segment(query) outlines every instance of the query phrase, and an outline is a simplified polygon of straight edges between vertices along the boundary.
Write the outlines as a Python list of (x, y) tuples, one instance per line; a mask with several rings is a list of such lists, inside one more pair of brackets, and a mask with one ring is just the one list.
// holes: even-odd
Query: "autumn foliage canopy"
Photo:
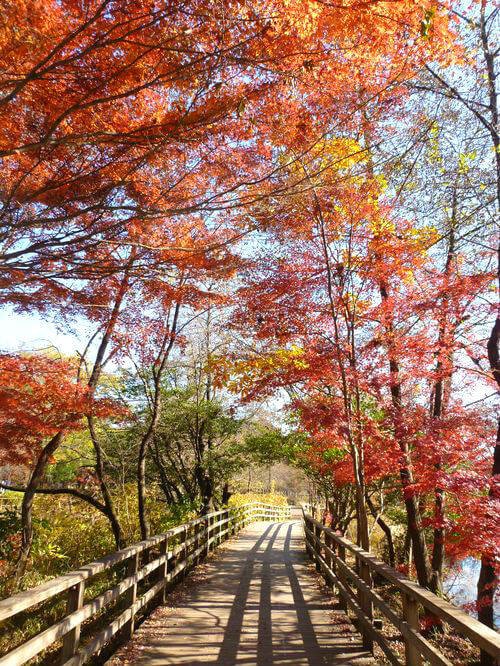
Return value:
[[(7, 311), (41, 316), (63, 330), (89, 333), (76, 357), (5, 350), (0, 354), (0, 462), (25, 466), (35, 494), (53, 454), (52, 438), (87, 429), (96, 457), (96, 483), (118, 544), (122, 536), (107, 487), (98, 422), (130, 418), (128, 407), (110, 396), (108, 372), (137, 370), (149, 419), (138, 445), (139, 510), (143, 537), (149, 533), (145, 508), (146, 463), (158, 429), (162, 402), (162, 382), (173, 353), (183, 354), (192, 322), (206, 312), (222, 311), (233, 341), (209, 359), (214, 385), (247, 403), (282, 396), (294, 426), (307, 443), (300, 459), (313, 476), (356, 488), (358, 542), (369, 548), (366, 501), (380, 492), (405, 507), (419, 581), (438, 592), (444, 557), (482, 556), (486, 566), (497, 567), (500, 506), (497, 463), (491, 464), (497, 422), (483, 398), (500, 386), (497, 333), (487, 344), (496, 308), (494, 213), (498, 212), (499, 148), (489, 27), (497, 13), (494, 2), (473, 2), (464, 12), (478, 17), (480, 47), (472, 49), (473, 26), (451, 2), (382, 1), (248, 0), (0, 0), (0, 300)], [(476, 85), (466, 100), (454, 80), (458, 75), (462, 86)]]

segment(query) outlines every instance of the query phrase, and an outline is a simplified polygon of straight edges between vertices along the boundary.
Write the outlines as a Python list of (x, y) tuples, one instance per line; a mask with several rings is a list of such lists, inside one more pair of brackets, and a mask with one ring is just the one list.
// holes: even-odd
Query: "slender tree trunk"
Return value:
[(410, 532), (407, 527), (405, 535), (405, 539), (403, 549), (403, 564), (410, 566), (413, 558), (412, 545), (412, 541)]
[[(438, 357), (436, 365), (436, 377), (431, 404), (431, 414), (433, 419), (438, 420), (445, 414), (447, 400), (446, 393), (446, 383), (451, 383), (453, 350), (449, 348), (450, 339), (454, 336), (454, 327), (449, 321), (449, 307), (448, 284), (445, 284), (445, 289), (440, 316), (441, 320), (439, 328), (438, 341)], [(443, 594), (443, 570), (445, 558), (445, 545), (446, 533), (444, 525), (446, 499), (445, 490), (438, 482), (434, 490), (434, 518), (435, 522), (431, 563), (430, 590), (437, 594)], [(446, 262), (444, 272), (445, 280), (449, 277), (455, 258), (455, 230), (457, 214), (457, 194), (455, 185), (453, 192), (451, 221), (449, 233), (449, 241)], [(437, 475), (441, 474), (441, 464), (438, 460), (435, 466)]]
[(142, 539), (149, 538), (151, 529), (146, 509), (146, 461), (147, 453), (155, 435), (160, 420), (162, 404), (161, 382), (168, 358), (174, 344), (176, 336), (178, 318), (181, 304), (177, 301), (174, 311), (171, 328), (167, 327), (157, 358), (156, 370), (153, 366), (154, 396), (150, 424), (140, 442), (139, 447), (137, 466), (137, 484), (139, 520)]
[(108, 518), (110, 522), (117, 549), (120, 549), (126, 546), (123, 536), (123, 532), (120, 523), (118, 515), (115, 510), (114, 505), (110, 491), (105, 479), (105, 474), (103, 460), (102, 451), (96, 430), (93, 415), (88, 415), (87, 420), (96, 458), (95, 469), (104, 503), (106, 508)]
[[(486, 0), (481, 0), (480, 25), (481, 43), (486, 66), (489, 97), (489, 109), (491, 120), (489, 128), (495, 150), (496, 183), (497, 205), (500, 211), (500, 157), (499, 114), (497, 88), (498, 73), (495, 68), (495, 58), (498, 53), (494, 51), (495, 45), (489, 43), (490, 34), (487, 29), (486, 22)], [(488, 552), (482, 552), (481, 567), (478, 583), (478, 619), (491, 628), (494, 628), (494, 614), (493, 609), (495, 593), (498, 585), (498, 580), (493, 565), (493, 554)], [(489, 338), (487, 345), (488, 356), (491, 372), (500, 390), (500, 355), (499, 351), (500, 329), (500, 302), (497, 302), (497, 317)], [(497, 420), (497, 435), (493, 457), (492, 478), (500, 474), (500, 419)], [(497, 300), (500, 296), (500, 243), (497, 249)], [(481, 666), (492, 666), (494, 662), (493, 657), (481, 650)], [(489, 496), (499, 498), (500, 490), (498, 483), (491, 483)]]
[(421, 519), (417, 498), (412, 488), (413, 482), (413, 477), (411, 472), (408, 453), (403, 450), (407, 447), (403, 443), (402, 448), (405, 459), (405, 463), (400, 470), (400, 477), (402, 482), (405, 508), (406, 508), (408, 523), (408, 530), (412, 544), (413, 556), (419, 584), (429, 589), (430, 585), (430, 565), (426, 541)]
[[(405, 506), (407, 515), (408, 531), (412, 540), (413, 556), (419, 584), (426, 588), (430, 587), (430, 565), (428, 551), (418, 503), (418, 499), (413, 488), (414, 482), (408, 445), (401, 431), (400, 422), (402, 403), (401, 387), (399, 377), (399, 365), (392, 352), (392, 339), (395, 334), (391, 320), (385, 324), (388, 338), (389, 365), (391, 381), (390, 389), (393, 407), (395, 435), (402, 454), (401, 458), (400, 475)], [(380, 292), (382, 300), (385, 304), (388, 300), (388, 292), (386, 284), (380, 283)]]
[(210, 476), (205, 469), (203, 463), (199, 461), (195, 468), (195, 475), (201, 496), (202, 504), (202, 513), (203, 515), (207, 513), (212, 509), (213, 505), (214, 488)]
[(392, 567), (395, 567), (396, 562), (394, 544), (391, 530), (389, 526), (382, 518), (377, 512), (370, 497), (367, 494), (366, 498), (366, 502), (375, 521), (381, 528), (385, 535), (388, 547), (389, 563)]
[[(489, 552), (482, 552), (481, 566), (477, 589), (478, 619), (490, 628), (494, 628), (494, 600), (498, 582), (498, 578), (493, 564), (494, 560), (494, 554)], [(488, 353), (492, 374), (500, 387), (500, 356), (499, 351), (500, 329), (500, 315), (499, 315), (492, 330), (488, 343)], [(494, 451), (492, 473), (492, 478), (500, 476), (500, 418), (497, 422), (497, 434)], [(493, 666), (495, 660), (490, 655), (481, 650), (481, 666)], [(489, 497), (500, 498), (499, 483), (492, 483), (490, 487)], [(500, 268), (499, 270), (499, 283), (500, 281)], [(499, 268), (500, 266), (500, 255), (499, 257)]]
[[(146, 539), (150, 537), (151, 529), (146, 509), (146, 461), (147, 453), (158, 419), (154, 419), (145, 436), (141, 439), (138, 456), (137, 475), (138, 503), (138, 513), (142, 539)], [(158, 405), (158, 418), (160, 408)]]
[(22, 541), (18, 561), (16, 575), (18, 581), (25, 573), (30, 553), (33, 540), (33, 527), (32, 523), (33, 503), (37, 488), (42, 480), (46, 468), (52, 456), (59, 446), (63, 438), (63, 433), (59, 432), (46, 444), (39, 456), (32, 472), (25, 492), (23, 498), (21, 510), (22, 532)]
[(369, 528), (368, 523), (365, 500), (366, 496), (366, 490), (363, 476), (361, 472), (359, 464), (356, 462), (354, 466), (354, 472), (356, 481), (355, 485), (356, 497), (356, 527), (357, 541), (358, 545), (366, 551), (370, 550)]

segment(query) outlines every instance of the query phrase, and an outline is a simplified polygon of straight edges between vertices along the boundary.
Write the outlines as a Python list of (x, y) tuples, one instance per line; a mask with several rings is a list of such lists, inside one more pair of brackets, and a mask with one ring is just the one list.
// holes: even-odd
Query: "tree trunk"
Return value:
[[(448, 344), (455, 336), (454, 328), (449, 321), (449, 307), (448, 284), (445, 284), (446, 289), (442, 302), (438, 340), (438, 356), (436, 366), (436, 377), (431, 402), (431, 411), (432, 419), (440, 420), (447, 409), (447, 396), (446, 385), (451, 385), (452, 372), (453, 348)], [(435, 522), (433, 538), (433, 546), (431, 562), (430, 590), (436, 594), (443, 594), (443, 585), (442, 580), (445, 557), (445, 543), (446, 533), (444, 525), (446, 498), (444, 488), (437, 482), (434, 492), (434, 518)], [(449, 277), (455, 258), (456, 251), (455, 244), (455, 231), (457, 215), (457, 189), (454, 185), (452, 201), (452, 211), (450, 223), (448, 248), (444, 272), (445, 281)], [(442, 466), (440, 460), (435, 465), (436, 474), (440, 474)]]
[(152, 423), (145, 436), (141, 439), (138, 456), (137, 477), (138, 501), (138, 511), (141, 534), (142, 539), (144, 540), (150, 537), (150, 524), (147, 516), (146, 505), (146, 456), (152, 434)]
[[(428, 551), (419, 510), (417, 497), (413, 488), (414, 482), (411, 466), (410, 452), (404, 436), (401, 432), (400, 421), (402, 402), (401, 386), (399, 376), (399, 364), (393, 356), (391, 340), (395, 334), (392, 322), (390, 321), (385, 324), (388, 338), (389, 365), (391, 381), (390, 391), (394, 413), (394, 423), (395, 435), (402, 454), (402, 464), (400, 468), (400, 476), (405, 507), (407, 515), (408, 531), (412, 541), (414, 561), (419, 584), (426, 588), (430, 587), (430, 565)], [(384, 283), (380, 283), (380, 292), (382, 301), (386, 303), (389, 297), (387, 287)]]
[(25, 573), (33, 540), (33, 528), (32, 523), (33, 503), (37, 488), (42, 480), (45, 470), (52, 456), (59, 446), (63, 438), (63, 433), (59, 432), (49, 441), (43, 449), (38, 458), (34, 469), (31, 475), (23, 497), (21, 512), (22, 532), (22, 541), (17, 565), (16, 578), (18, 581)]
[[(494, 602), (495, 594), (498, 584), (498, 578), (493, 563), (494, 553), (483, 552), (481, 559), (481, 566), (477, 589), (478, 619), (490, 628), (494, 629)], [(492, 474), (493, 477), (500, 475), (500, 418), (498, 422), (496, 443), (495, 447)], [(484, 651), (481, 651), (481, 666), (494, 666), (494, 658)], [(499, 488), (498, 484), (492, 484), (489, 493), (489, 497), (499, 497)], [(495, 325), (500, 332), (500, 317)], [(498, 362), (498, 346), (497, 348), (497, 364)], [(497, 345), (498, 343), (498, 332), (497, 335)]]
[[(499, 582), (493, 564), (493, 553), (483, 551), (481, 559), (481, 568), (477, 588), (478, 619), (490, 628), (494, 629), (494, 596)], [(490, 367), (494, 378), (500, 388), (500, 355), (499, 351), (500, 329), (500, 315), (498, 315), (487, 345)], [(492, 477), (500, 476), (500, 418), (497, 422), (497, 434), (493, 458)], [(481, 666), (493, 666), (494, 662), (493, 657), (481, 650)], [(498, 498), (500, 494), (500, 487), (498, 483), (491, 483), (488, 496)], [(500, 283), (500, 247), (498, 262), (499, 270), (499, 285)]]
[(125, 543), (122, 530), (117, 513), (116, 513), (110, 491), (106, 482), (105, 477), (102, 455), (102, 451), (95, 427), (93, 416), (89, 415), (87, 418), (90, 433), (96, 457), (96, 463), (95, 468), (98, 479), (101, 492), (106, 509), (108, 518), (110, 522), (117, 549), (125, 547)]
[(402, 482), (405, 508), (406, 508), (408, 523), (408, 532), (412, 541), (413, 556), (419, 584), (429, 590), (430, 584), (430, 566), (426, 541), (422, 525), (420, 512), (416, 495), (412, 489), (413, 478), (408, 461), (400, 470), (400, 477)]
[(150, 537), (150, 525), (146, 510), (146, 459), (148, 450), (157, 430), (160, 419), (162, 406), (161, 381), (170, 352), (175, 342), (178, 318), (181, 305), (179, 301), (175, 305), (171, 328), (167, 326), (157, 357), (156, 362), (153, 366), (154, 396), (150, 424), (141, 440), (139, 447), (137, 466), (138, 511), (142, 540)]
[[(498, 98), (496, 84), (498, 74), (495, 69), (495, 54), (489, 42), (490, 34), (487, 29), (485, 16), (486, 6), (486, 0), (482, 0), (481, 4), (480, 23), (481, 43), (486, 65), (489, 96), (489, 110), (491, 117), (489, 128), (495, 150), (496, 182), (497, 204), (500, 208), (500, 150)], [(482, 552), (481, 567), (478, 583), (478, 619), (493, 629), (493, 608), (495, 593), (499, 582), (492, 565), (493, 553)], [(497, 317), (489, 338), (487, 345), (488, 358), (492, 375), (500, 390), (500, 355), (499, 350), (500, 328), (500, 302), (497, 302)], [(500, 474), (500, 418), (497, 422), (497, 435), (493, 457), (492, 478)], [(500, 243), (497, 248), (497, 300), (500, 296)], [(481, 650), (481, 666), (492, 666), (494, 662), (493, 658), (485, 652)], [(492, 482), (488, 496), (498, 498), (500, 494), (500, 486)]]
[(368, 551), (370, 550), (370, 545), (368, 520), (365, 501), (366, 493), (363, 479), (362, 478), (357, 481), (355, 488), (356, 492), (356, 506), (357, 540), (358, 544), (363, 550)]
[(202, 464), (198, 463), (195, 469), (195, 474), (201, 495), (202, 503), (202, 515), (209, 513), (213, 506), (213, 494), (214, 490), (212, 482), (209, 475), (206, 472)]
[(403, 559), (402, 564), (406, 564), (410, 567), (413, 559), (412, 544), (411, 536), (409, 531), (407, 528), (405, 535), (405, 539), (403, 549)]
[(383, 531), (385, 535), (387, 542), (388, 548), (389, 562), (390, 566), (395, 567), (396, 563), (394, 544), (391, 530), (389, 526), (382, 518), (377, 512), (370, 497), (367, 494), (366, 498), (366, 502), (375, 521), (380, 527)]
[(231, 492), (229, 490), (229, 483), (230, 482), (226, 481), (223, 487), (222, 498), (222, 505), (226, 507), (228, 503), (231, 496)]

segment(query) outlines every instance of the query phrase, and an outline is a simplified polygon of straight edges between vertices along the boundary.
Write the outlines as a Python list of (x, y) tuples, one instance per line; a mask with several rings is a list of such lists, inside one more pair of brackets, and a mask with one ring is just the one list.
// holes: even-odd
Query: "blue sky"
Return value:
[(2, 333), (1, 349), (5, 351), (15, 351), (19, 350), (28, 351), (46, 348), (51, 345), (55, 347), (63, 354), (74, 354), (75, 350), (80, 348), (82, 344), (82, 339), (79, 340), (77, 335), (59, 332), (53, 322), (47, 321), (35, 314), (18, 314), (9, 308), (3, 308), (0, 312), (0, 329)]

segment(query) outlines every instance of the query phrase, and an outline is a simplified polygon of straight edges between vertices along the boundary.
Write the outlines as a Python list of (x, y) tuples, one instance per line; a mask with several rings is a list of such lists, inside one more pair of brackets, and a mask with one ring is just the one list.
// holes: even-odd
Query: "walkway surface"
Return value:
[(188, 586), (172, 613), (155, 612), (151, 618), (145, 621), (120, 658), (110, 660), (110, 664), (134, 663), (143, 666), (212, 664), (220, 666), (251, 665), (370, 666), (375, 663), (361, 645), (361, 640), (345, 617), (334, 611), (332, 601), (321, 588), (306, 558), (301, 523), (296, 521), (281, 523), (255, 523), (241, 532), (239, 537), (229, 542), (225, 550), (206, 566), (204, 583)]

